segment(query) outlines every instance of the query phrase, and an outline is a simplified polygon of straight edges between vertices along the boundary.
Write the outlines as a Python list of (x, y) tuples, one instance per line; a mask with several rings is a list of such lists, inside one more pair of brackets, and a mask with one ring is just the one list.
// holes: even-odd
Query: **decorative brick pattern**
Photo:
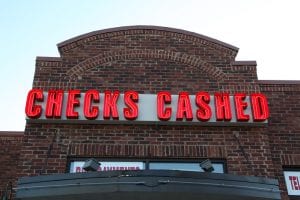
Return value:
[(212, 79), (221, 81), (226, 75), (219, 69), (215, 67), (210, 64), (203, 61), (200, 57), (191, 55), (183, 54), (179, 52), (175, 52), (162, 50), (148, 50), (128, 50), (109, 52), (104, 53), (85, 60), (72, 68), (68, 72), (67, 70), (67, 75), (71, 77), (80, 77), (83, 72), (87, 70), (91, 69), (116, 60), (123, 60), (137, 58), (145, 58), (160, 59), (177, 62), (186, 65), (197, 68), (204, 71)]
[(145, 36), (149, 35), (162, 36), (171, 38), (175, 38), (177, 40), (185, 40), (195, 44), (199, 46), (204, 46), (211, 47), (217, 50), (222, 52), (224, 54), (229, 54), (233, 59), (236, 55), (238, 49), (235, 47), (205, 36), (198, 34), (186, 31), (170, 28), (165, 27), (145, 26), (134, 26), (130, 27), (123, 27), (92, 32), (66, 41), (62, 43), (58, 44), (59, 49), (62, 54), (71, 50), (86, 43), (90, 43), (96, 40), (106, 39), (109, 38), (122, 37), (132, 35), (140, 35)]

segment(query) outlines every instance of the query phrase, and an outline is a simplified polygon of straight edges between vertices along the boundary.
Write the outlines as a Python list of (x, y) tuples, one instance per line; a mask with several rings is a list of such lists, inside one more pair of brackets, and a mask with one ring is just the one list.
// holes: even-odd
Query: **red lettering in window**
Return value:
[(297, 176), (289, 176), (289, 178), (292, 188), (292, 190), (300, 190), (300, 186), (299, 179)]
[(76, 171), (75, 169), (76, 173), (82, 172), (82, 168), (80, 167), (76, 167)]

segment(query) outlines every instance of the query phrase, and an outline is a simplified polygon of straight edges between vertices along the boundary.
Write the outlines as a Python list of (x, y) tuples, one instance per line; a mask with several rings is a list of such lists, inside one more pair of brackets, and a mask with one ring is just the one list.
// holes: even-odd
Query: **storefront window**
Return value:
[[(159, 169), (174, 170), (193, 171), (199, 172), (203, 172), (203, 170), (200, 166), (199, 163), (189, 163), (171, 162), (149, 162), (149, 169)], [(212, 165), (214, 169), (213, 173), (224, 173), (224, 168), (222, 163), (212, 163)]]
[[(161, 160), (161, 161), (152, 160), (130, 161), (115, 161), (117, 160), (111, 161), (105, 160), (103, 161), (99, 161), (100, 165), (98, 169), (98, 171), (111, 171), (134, 170), (148, 170), (146, 169), (153, 170), (177, 170), (188, 171), (203, 172), (203, 170), (200, 166), (200, 162), (193, 162), (177, 160), (175, 161), (165, 161)], [(69, 172), (71, 173), (75, 173), (84, 172), (83, 168), (84, 162), (83, 160), (78, 160), (74, 161), (69, 162)], [(212, 165), (214, 169), (213, 173), (224, 173), (224, 162), (212, 162)]]
[[(145, 162), (127, 162), (109, 161), (99, 161), (100, 165), (98, 171), (113, 171), (132, 170), (144, 170), (145, 168)], [(83, 168), (82, 168), (84, 164), (84, 161), (75, 161), (70, 163), (70, 173), (73, 173), (84, 172)]]

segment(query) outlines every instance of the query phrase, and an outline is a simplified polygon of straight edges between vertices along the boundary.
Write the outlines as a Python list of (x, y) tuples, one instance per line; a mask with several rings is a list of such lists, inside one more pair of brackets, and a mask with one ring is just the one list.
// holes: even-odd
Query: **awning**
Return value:
[(169, 170), (144, 170), (140, 171), (122, 171), (96, 172), (65, 174), (46, 175), (33, 177), (23, 177), (18, 182), (16, 195), (16, 199), (21, 200), (95, 200), (103, 199), (108, 200), (137, 200), (141, 199), (145, 200), (156, 199), (189, 200), (216, 200), (218, 199), (231, 200), (239, 199), (250, 200), (254, 199), (261, 200), (281, 199), (277, 180), (257, 177), (243, 176), (239, 176), (227, 174), (219, 174), (200, 172), (174, 171)]

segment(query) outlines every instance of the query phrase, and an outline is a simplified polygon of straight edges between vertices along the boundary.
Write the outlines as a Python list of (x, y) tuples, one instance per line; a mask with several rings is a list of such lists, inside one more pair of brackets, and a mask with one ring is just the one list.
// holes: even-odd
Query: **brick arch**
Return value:
[(152, 26), (138, 25), (136, 26), (126, 26), (106, 29), (95, 31), (81, 35), (75, 37), (62, 42), (57, 45), (60, 53), (63, 54), (86, 43), (92, 42), (100, 39), (118, 37), (122, 36), (135, 35), (157, 35), (170, 37), (175, 38), (180, 41), (181, 40), (185, 40), (200, 46), (206, 46), (214, 49), (219, 52), (223, 55), (227, 55), (234, 59), (238, 52), (238, 48), (232, 45), (226, 43), (204, 35), (184, 30), (180, 29), (166, 27), (156, 26)]
[(204, 72), (211, 78), (219, 81), (225, 78), (226, 74), (223, 71), (208, 63), (203, 61), (199, 56), (184, 54), (186, 53), (174, 52), (175, 51), (145, 49), (143, 50), (133, 50), (111, 51), (105, 52), (91, 58), (85, 60), (79, 63), (67, 71), (67, 76), (68, 74), (69, 79), (75, 79), (81, 76), (85, 71), (96, 67), (105, 63), (118, 60), (122, 60), (136, 58), (150, 58), (168, 60), (187, 65), (196, 68), (200, 69)]

